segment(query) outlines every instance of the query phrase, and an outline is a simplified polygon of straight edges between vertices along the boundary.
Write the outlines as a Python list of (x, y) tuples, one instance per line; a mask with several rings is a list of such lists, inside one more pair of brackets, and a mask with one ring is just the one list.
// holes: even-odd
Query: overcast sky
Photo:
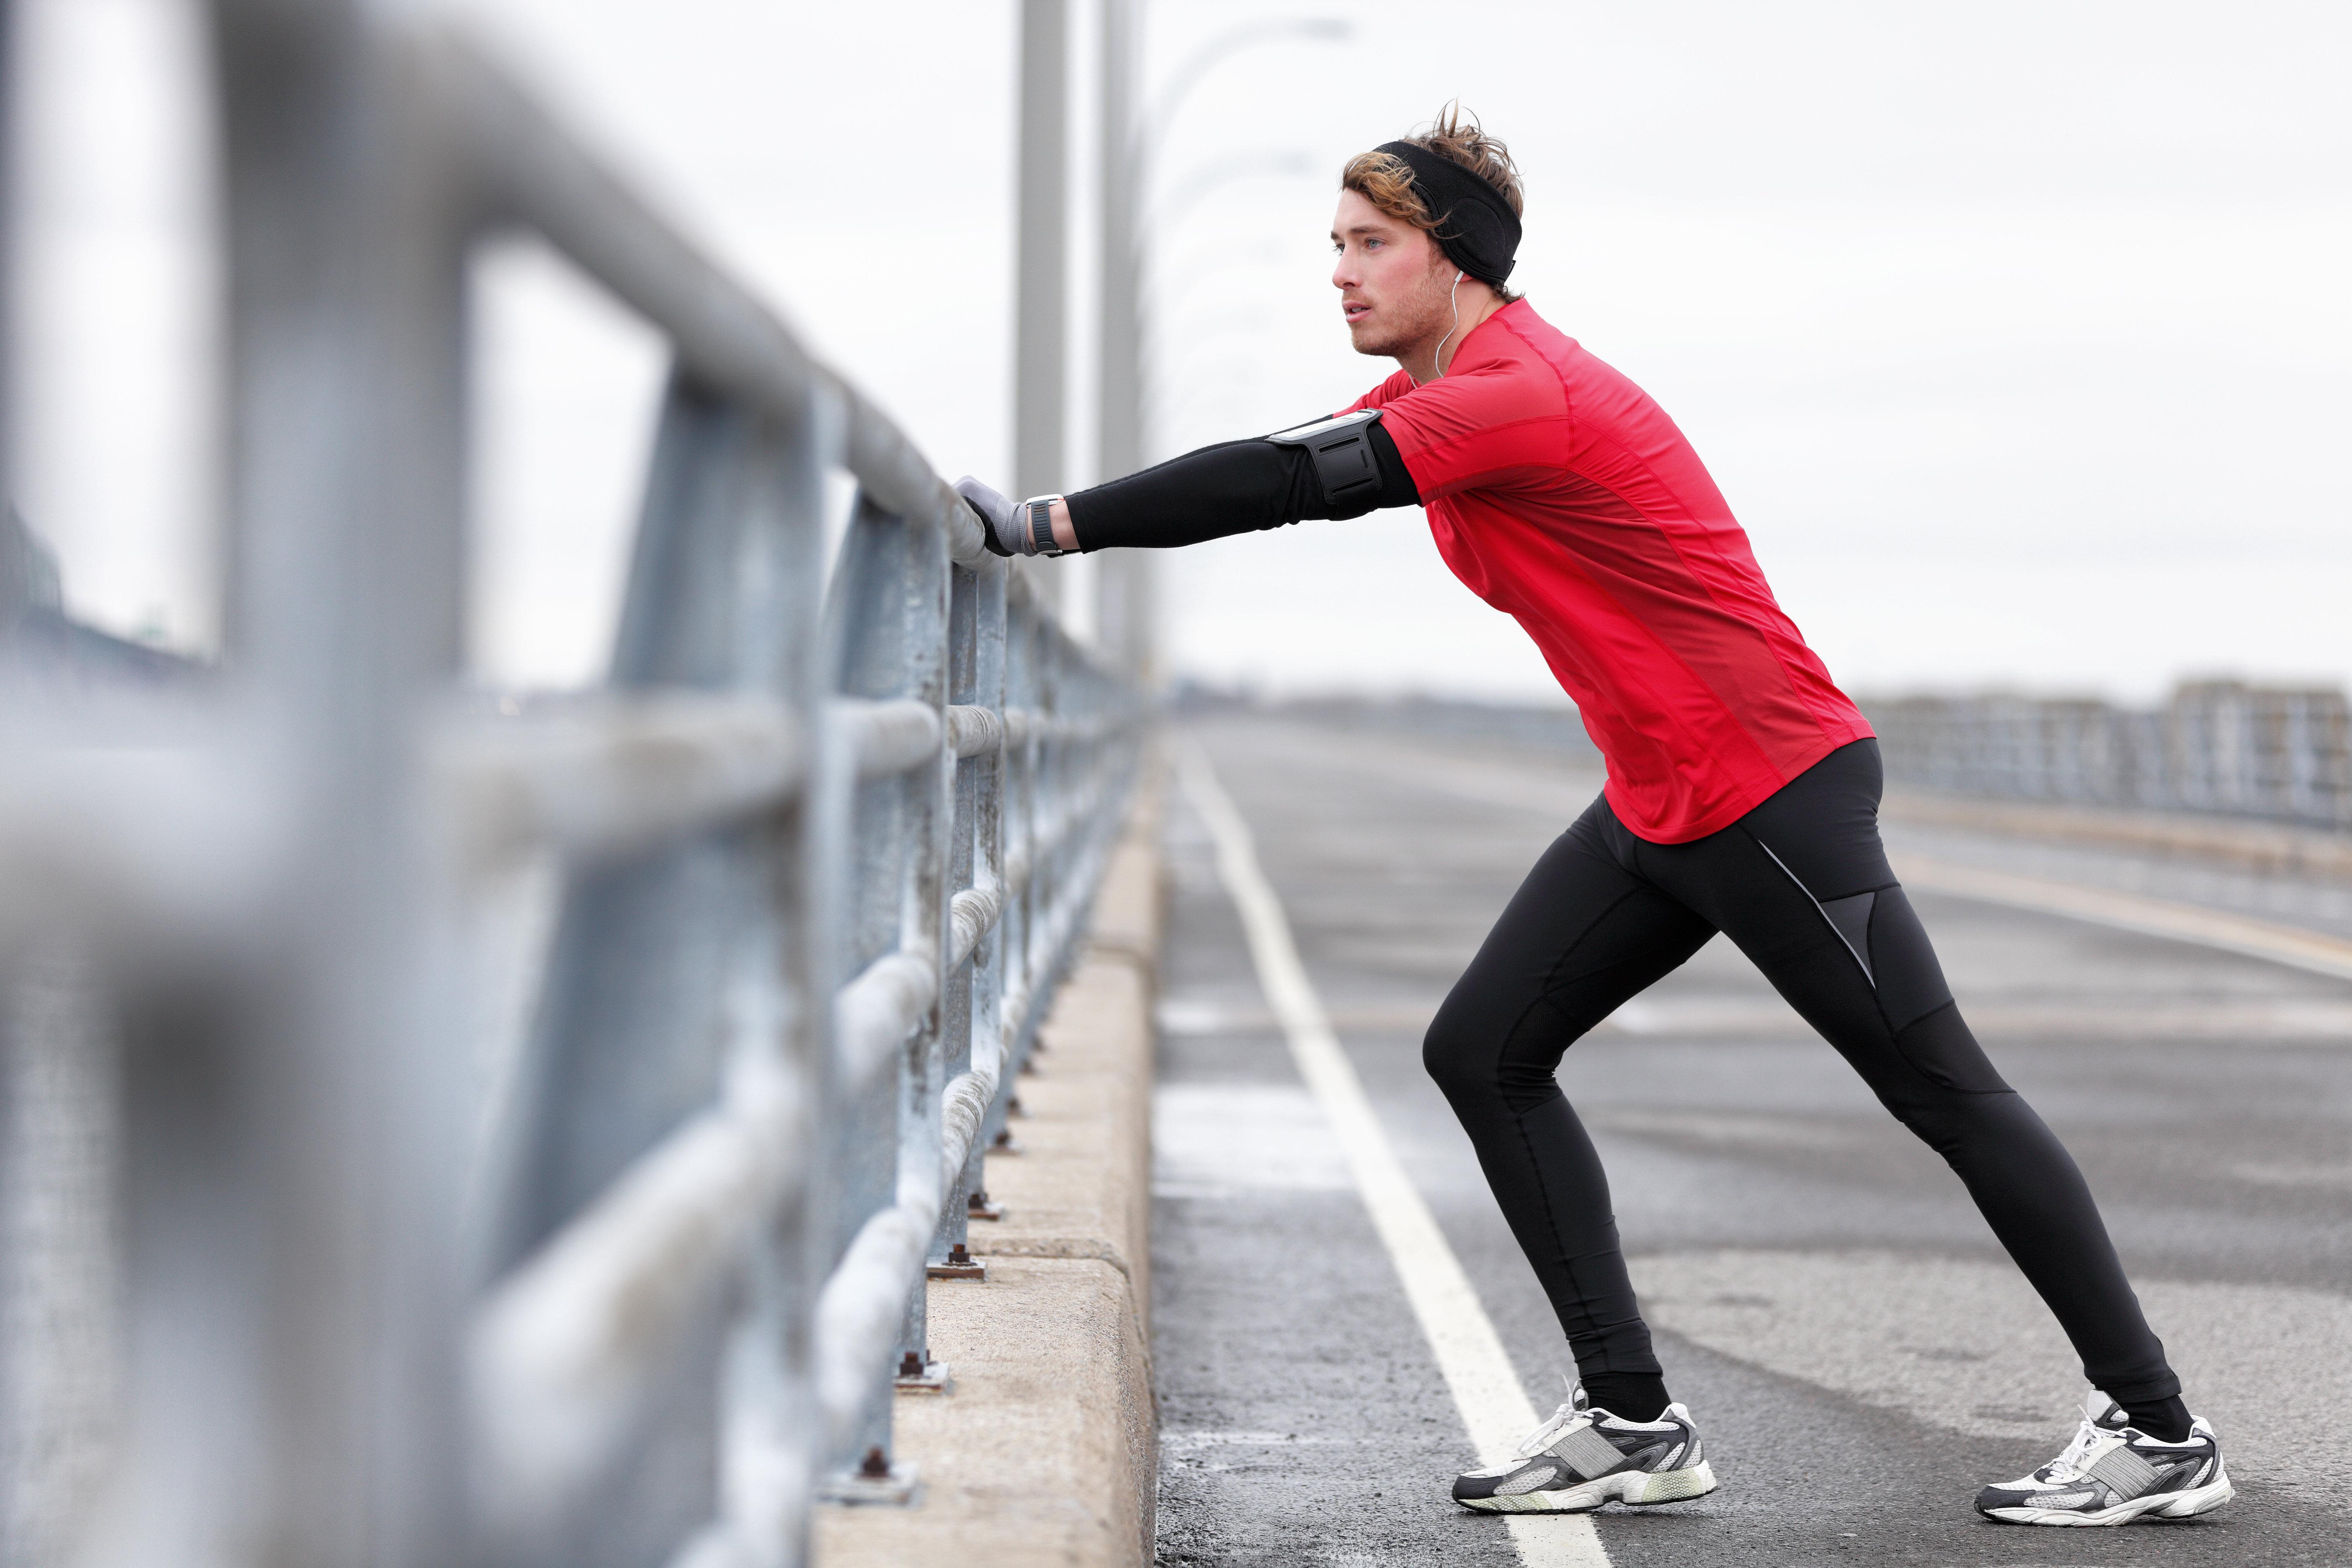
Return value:
[[(1716, 473), (1784, 603), (1847, 686), (1870, 692), (2002, 684), (2146, 700), (2185, 673), (2338, 682), (2351, 675), (2352, 426), (2352, 6), (2313, 5), (1407, 5), (1360, 0), (1286, 14), (1347, 16), (1349, 40), (1271, 43), (1231, 57), (1172, 110), (1148, 195), (1155, 450), (1273, 429), (1348, 402), (1390, 367), (1350, 353), (1328, 280), (1333, 174), (1348, 154), (1409, 130), (1456, 95), (1518, 154), (1530, 202), (1517, 283), (1549, 320), (1659, 397)], [(941, 468), (1007, 480), (1014, 6), (1008, 0), (838, 8), (718, 0), (469, 0), (520, 68), (688, 226), (902, 420)], [(205, 492), (209, 287), (202, 100), (187, 89), (188, 0), (26, 0), (29, 150), (25, 188), (23, 506), (63, 554), (69, 594), (93, 619), (201, 647), (212, 635)], [(602, 664), (662, 353), (656, 341), (541, 253), (509, 245), (481, 266), (477, 662), (509, 679), (584, 680)], [(1275, 689), (1375, 689), (1541, 697), (1551, 688), (1529, 644), (1446, 574), (1414, 512), (1233, 540), (1161, 557), (1171, 667)], [(1092, 478), (1087, 405), (1092, 160), (1075, 148), (1073, 487)], [(1164, 0), (1149, 13), (1148, 81), (1265, 5)], [(1092, 6), (1076, 5), (1076, 127), (1091, 126)]]

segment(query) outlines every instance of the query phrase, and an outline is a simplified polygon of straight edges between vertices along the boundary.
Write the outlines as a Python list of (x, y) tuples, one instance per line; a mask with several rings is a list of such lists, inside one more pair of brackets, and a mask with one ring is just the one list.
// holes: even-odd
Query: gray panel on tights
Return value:
[(1820, 907), (1860, 963), (1867, 979), (1875, 986), (1875, 978), (1869, 961), (1869, 935), (1871, 918), (1876, 897), (1873, 890), (1822, 903)]

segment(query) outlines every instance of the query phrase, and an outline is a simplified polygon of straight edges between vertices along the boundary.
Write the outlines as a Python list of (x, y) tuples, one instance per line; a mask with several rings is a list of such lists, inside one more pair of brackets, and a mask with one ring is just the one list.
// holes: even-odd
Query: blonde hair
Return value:
[[(1464, 109), (1457, 101), (1447, 104), (1425, 131), (1400, 139), (1441, 155), (1486, 181), (1503, 195), (1516, 216), (1524, 215), (1524, 197), (1519, 173), (1504, 142), (1485, 132), (1475, 114)], [(1411, 167), (1394, 154), (1370, 151), (1352, 157), (1341, 171), (1341, 190), (1357, 192), (1387, 216), (1428, 232), (1436, 229), (1438, 220), (1414, 186)], [(1505, 288), (1496, 291), (1507, 300), (1517, 297)]]

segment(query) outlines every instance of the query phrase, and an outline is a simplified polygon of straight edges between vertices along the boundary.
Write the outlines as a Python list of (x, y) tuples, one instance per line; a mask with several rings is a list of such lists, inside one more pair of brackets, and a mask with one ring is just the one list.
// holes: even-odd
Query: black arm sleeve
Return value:
[(1259, 438), (1222, 443), (1189, 453), (1138, 473), (1066, 497), (1069, 518), (1082, 552), (1115, 547), (1172, 547), (1316, 519), (1349, 519), (1380, 508), (1419, 504), (1419, 494), (1390, 436), (1375, 422), (1367, 430), (1381, 480), (1378, 494), (1335, 509), (1325, 496), (1308, 448)]

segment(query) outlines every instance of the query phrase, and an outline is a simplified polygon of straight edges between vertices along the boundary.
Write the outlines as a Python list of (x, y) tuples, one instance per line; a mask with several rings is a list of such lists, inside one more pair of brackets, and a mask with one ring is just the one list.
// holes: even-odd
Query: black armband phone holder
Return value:
[(1326, 501), (1337, 508), (1377, 496), (1382, 489), (1379, 465), (1369, 437), (1371, 426), (1381, 419), (1383, 410), (1374, 408), (1357, 411), (1273, 434), (1265, 439), (1282, 445), (1302, 446), (1307, 449)]

